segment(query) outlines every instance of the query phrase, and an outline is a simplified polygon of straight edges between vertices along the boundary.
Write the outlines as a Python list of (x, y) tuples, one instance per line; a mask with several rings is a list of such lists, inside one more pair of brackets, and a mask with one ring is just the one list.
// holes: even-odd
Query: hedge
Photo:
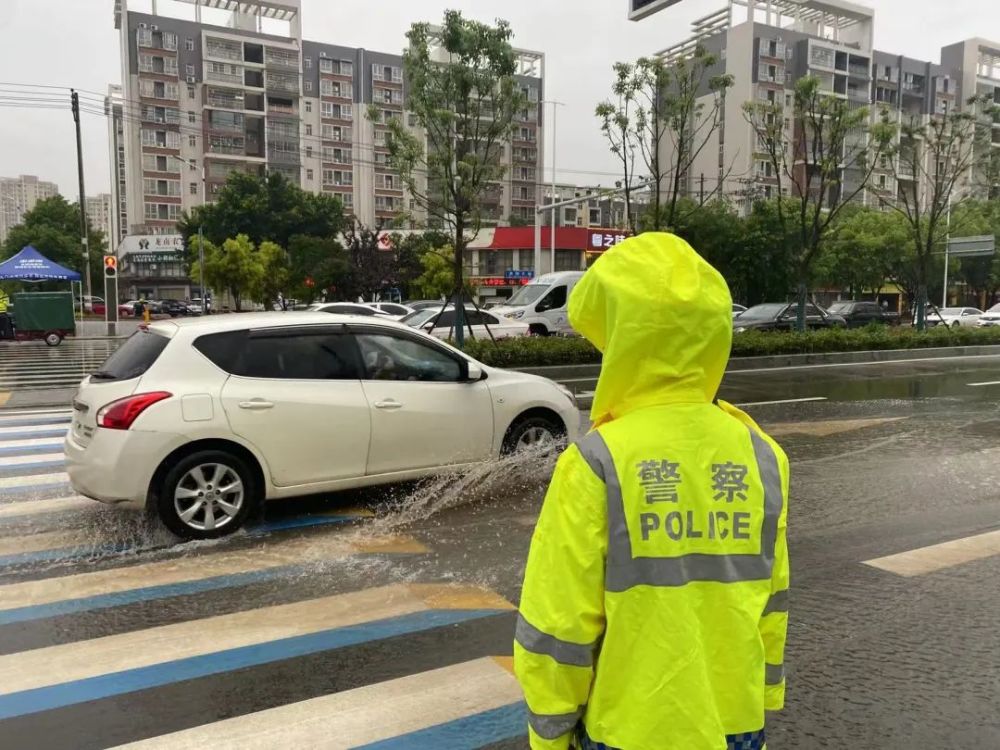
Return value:
[[(882, 325), (859, 329), (836, 329), (802, 332), (779, 332), (749, 331), (734, 335), (731, 356), (738, 357), (898, 349), (910, 349), (957, 346), (1000, 345), (1000, 327), (947, 329), (934, 328), (922, 333), (910, 328), (889, 328)], [(466, 341), (466, 353), (489, 365), (509, 368), (600, 363), (601, 356), (588, 341), (578, 337), (526, 337), (500, 341), (495, 344), (488, 340)]]

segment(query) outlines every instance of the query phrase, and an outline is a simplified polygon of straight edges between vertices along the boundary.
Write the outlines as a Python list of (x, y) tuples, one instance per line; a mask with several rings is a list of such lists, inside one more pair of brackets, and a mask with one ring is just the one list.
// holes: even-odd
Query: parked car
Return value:
[(983, 313), (977, 323), (977, 326), (982, 327), (989, 327), (1000, 326), (1000, 304), (998, 304), (993, 306)]
[(190, 314), (188, 303), (184, 301), (168, 299), (169, 300), (160, 300), (158, 303), (159, 312), (174, 317), (186, 316)]
[[(465, 308), (464, 317), (467, 335), (469, 325), (475, 338), (489, 338), (490, 334), (497, 339), (502, 339), (528, 335), (530, 331), (529, 324), (495, 315), (490, 312), (469, 306)], [(434, 308), (416, 311), (403, 318), (400, 322), (414, 328), (420, 329), (439, 339), (454, 338), (455, 314), (454, 305), (450, 305), (442, 312)]]
[(849, 328), (863, 327), (870, 324), (880, 324), (889, 325), (898, 323), (898, 315), (883, 309), (877, 302), (867, 301), (841, 300), (833, 303), (827, 308), (828, 312), (843, 317)]
[(936, 309), (928, 308), (926, 312), (926, 322), (929, 327), (944, 325), (952, 328), (976, 326), (984, 313), (977, 308), (965, 307), (948, 307)]
[(564, 334), (573, 332), (568, 320), (567, 305), (570, 293), (583, 276), (584, 271), (568, 271), (541, 275), (517, 290), (505, 304), (492, 308), (490, 310), (498, 315), (529, 324), (531, 333), (538, 335)]
[(433, 308), (436, 307), (440, 310), (445, 304), (444, 300), (421, 300), (417, 301), (410, 301), (403, 303), (408, 307), (415, 311)]
[[(797, 319), (797, 303), (767, 303), (752, 307), (742, 313), (734, 323), (734, 333), (740, 333), (749, 330), (794, 330)], [(838, 327), (846, 327), (846, 322), (843, 317), (829, 313), (818, 306), (808, 303), (805, 310), (807, 327), (811, 329)]]
[(732, 315), (734, 320), (747, 310), (747, 307), (733, 302), (732, 307)]
[(354, 303), (335, 302), (331, 303), (314, 303), (306, 309), (310, 312), (322, 312), (334, 314), (370, 317), (390, 318), (391, 316), (372, 307), (361, 303)]
[(84, 296), (81, 302), (81, 298), (76, 298), (75, 303), (77, 310), (81, 309), (82, 303), (82, 310), (97, 315), (104, 315), (106, 310), (106, 302), (102, 297), (96, 296)]
[(83, 380), (74, 398), (72, 423), (65, 441), (67, 471), (75, 491), (98, 501), (150, 509), (173, 532), (185, 538), (212, 538), (235, 532), (262, 501), (410, 480), (496, 458), (519, 449), (577, 436), (579, 421), (577, 406), (568, 389), (541, 377), (488, 367), (418, 330), (387, 320), (303, 312), (212, 316), (155, 322), (133, 334), (97, 371)]
[(372, 303), (363, 303), (367, 306), (392, 317), (397, 320), (399, 320), (413, 312), (413, 308), (402, 304), (387, 302), (376, 302)]

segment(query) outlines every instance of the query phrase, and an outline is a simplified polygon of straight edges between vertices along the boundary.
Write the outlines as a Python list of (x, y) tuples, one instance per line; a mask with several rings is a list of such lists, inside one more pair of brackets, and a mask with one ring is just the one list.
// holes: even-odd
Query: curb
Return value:
[[(928, 360), (985, 356), (1000, 356), (1000, 345), (975, 345), (969, 346), (921, 348), (843, 352), (794, 354), (731, 358), (727, 367), (727, 372), (751, 371), (760, 369), (805, 367), (816, 365), (843, 365), (915, 360)], [(562, 365), (538, 367), (510, 368), (524, 373), (533, 374), (556, 380), (579, 380), (596, 379), (600, 372), (601, 364), (583, 364), (579, 365)]]

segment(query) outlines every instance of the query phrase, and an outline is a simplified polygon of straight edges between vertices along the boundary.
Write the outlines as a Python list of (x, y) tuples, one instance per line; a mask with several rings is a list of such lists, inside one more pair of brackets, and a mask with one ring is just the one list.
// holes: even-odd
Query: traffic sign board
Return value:
[(947, 252), (949, 256), (958, 258), (991, 255), (995, 253), (995, 237), (991, 235), (977, 236), (950, 239), (948, 242)]

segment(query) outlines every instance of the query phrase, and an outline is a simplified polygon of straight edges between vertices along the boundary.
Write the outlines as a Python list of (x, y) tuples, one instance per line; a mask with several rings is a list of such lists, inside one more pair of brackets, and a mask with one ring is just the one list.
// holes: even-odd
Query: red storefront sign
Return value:
[(500, 277), (474, 277), (469, 279), (469, 283), (476, 286), (491, 287), (519, 286), (528, 284), (532, 279), (528, 278), (517, 279)]

